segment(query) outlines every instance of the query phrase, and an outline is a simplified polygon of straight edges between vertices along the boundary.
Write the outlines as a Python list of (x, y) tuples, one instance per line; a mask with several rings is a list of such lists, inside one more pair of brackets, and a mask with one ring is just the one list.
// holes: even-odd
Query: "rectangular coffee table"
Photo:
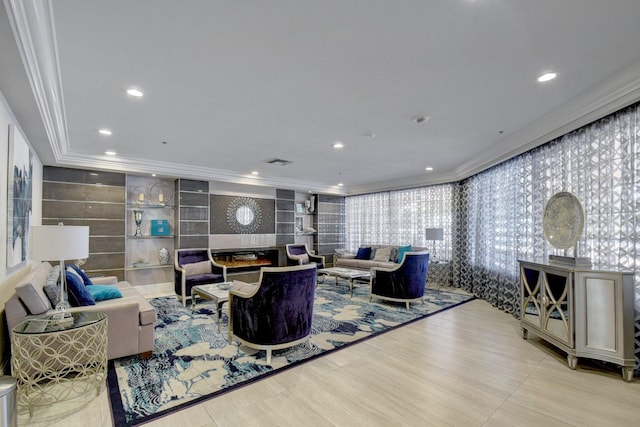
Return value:
[(318, 274), (333, 277), (335, 278), (337, 285), (339, 277), (340, 278), (347, 280), (349, 284), (350, 289), (351, 297), (353, 297), (353, 288), (354, 280), (363, 281), (369, 280), (370, 276), (369, 271), (345, 268), (341, 267), (331, 267), (331, 268), (318, 269)]
[[(222, 331), (221, 330), (222, 308), (223, 304), (229, 300), (229, 289), (233, 284), (230, 282), (219, 283), (206, 285), (196, 285), (191, 288), (191, 305), (192, 311), (195, 311), (195, 306), (197, 297), (212, 301), (215, 305), (217, 318), (218, 332)], [(222, 287), (226, 289), (221, 289)]]

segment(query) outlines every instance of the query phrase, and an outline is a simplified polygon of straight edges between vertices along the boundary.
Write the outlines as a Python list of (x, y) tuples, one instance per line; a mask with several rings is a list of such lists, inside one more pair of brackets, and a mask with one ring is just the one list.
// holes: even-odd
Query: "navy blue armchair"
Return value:
[(408, 310), (410, 307), (410, 302), (415, 302), (423, 299), (425, 290), (429, 263), (429, 254), (426, 250), (417, 252), (409, 252), (405, 253), (404, 259), (397, 267), (391, 268), (385, 268), (375, 267), (371, 269), (371, 277), (370, 282), (371, 288), (370, 301), (374, 298), (398, 302), (405, 302)]
[(287, 267), (262, 267), (259, 281), (256, 285), (242, 284), (235, 284), (229, 293), (229, 326), (228, 339), (229, 345), (235, 340), (249, 347), (266, 351), (266, 362), (271, 363), (272, 350), (287, 348), (306, 341), (309, 346), (311, 330), (316, 282), (316, 264)]
[(186, 306), (186, 300), (191, 297), (191, 287), (198, 285), (226, 282), (226, 266), (216, 263), (212, 258), (209, 248), (194, 248), (192, 249), (175, 249), (174, 266), (175, 276), (174, 283), (175, 293), (181, 297), (183, 306)]
[(308, 250), (306, 244), (287, 244), (286, 247), (287, 261), (287, 265), (291, 266), (296, 265), (302, 265), (316, 262), (318, 269), (323, 269), (325, 265), (325, 257), (323, 256), (311, 254)]

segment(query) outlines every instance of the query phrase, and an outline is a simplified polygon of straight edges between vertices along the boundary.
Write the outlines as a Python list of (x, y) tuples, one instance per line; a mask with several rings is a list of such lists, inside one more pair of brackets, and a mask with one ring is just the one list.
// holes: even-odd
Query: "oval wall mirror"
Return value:
[(550, 198), (545, 205), (543, 216), (543, 231), (546, 238), (553, 247), (560, 249), (568, 249), (575, 246), (579, 240), (584, 228), (584, 213), (580, 201), (572, 194), (568, 192), (559, 192)]

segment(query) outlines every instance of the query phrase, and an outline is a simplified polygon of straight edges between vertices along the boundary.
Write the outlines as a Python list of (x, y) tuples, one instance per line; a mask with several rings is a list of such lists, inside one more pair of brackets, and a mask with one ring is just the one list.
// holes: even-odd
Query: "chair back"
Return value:
[(194, 248), (192, 249), (177, 249), (176, 251), (175, 258), (179, 266), (182, 266), (186, 264), (195, 263), (209, 260), (209, 249), (205, 248)]
[(417, 298), (423, 296), (427, 278), (429, 262), (429, 253), (426, 251), (422, 251), (418, 252), (407, 252), (399, 268), (402, 274), (406, 295), (406, 297)]
[(310, 333), (313, 314), (313, 307), (317, 276), (315, 264), (287, 267), (262, 267), (260, 276), (259, 287), (255, 295), (249, 298), (233, 298), (231, 312), (234, 334), (254, 344), (267, 345), (272, 345), (294, 341), (305, 337)]
[(298, 255), (309, 254), (305, 245), (287, 244), (286, 247), (289, 256), (290, 255)]

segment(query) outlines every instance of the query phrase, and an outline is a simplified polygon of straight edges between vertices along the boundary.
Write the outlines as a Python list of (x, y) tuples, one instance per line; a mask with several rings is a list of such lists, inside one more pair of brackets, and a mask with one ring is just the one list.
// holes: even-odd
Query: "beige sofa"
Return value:
[[(366, 260), (362, 259), (356, 259), (354, 254), (349, 255), (343, 255), (337, 258), (335, 265), (337, 267), (341, 267), (362, 270), (369, 270), (374, 267), (385, 268), (393, 268), (399, 266), (395, 261), (385, 260), (387, 261), (371, 259)], [(369, 247), (377, 249), (388, 247), (395, 248), (397, 252), (398, 246), (390, 245), (384, 245), (364, 244), (360, 247)], [(422, 251), (427, 249), (420, 247), (412, 246), (412, 251)]]
[[(157, 319), (157, 312), (142, 295), (126, 281), (118, 282), (116, 277), (105, 277), (92, 280), (94, 284), (112, 284), (120, 290), (122, 298), (98, 301), (92, 306), (71, 307), (69, 311), (95, 311), (104, 312), (108, 319), (108, 359), (140, 354), (144, 357), (148, 357), (152, 353), (154, 342), (154, 326)], [(16, 284), (16, 293), (5, 304), (5, 314), (9, 332), (21, 322), (29, 318), (53, 313), (53, 308), (44, 290), (44, 286), (52, 267), (48, 262), (42, 262), (36, 266)]]

